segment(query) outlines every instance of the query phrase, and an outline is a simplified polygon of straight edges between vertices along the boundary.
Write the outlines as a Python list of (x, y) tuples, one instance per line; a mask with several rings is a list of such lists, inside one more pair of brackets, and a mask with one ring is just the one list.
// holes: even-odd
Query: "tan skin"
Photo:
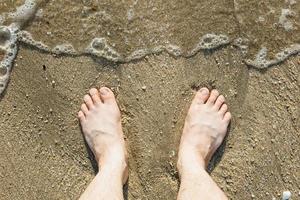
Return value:
[[(186, 118), (179, 149), (177, 165), (181, 180), (180, 188), (177, 200), (192, 200), (196, 199), (215, 200), (226, 200), (227, 198), (223, 192), (217, 185), (205, 170), (210, 159), (222, 142), (226, 134), (228, 126), (230, 122), (231, 116), (225, 103), (225, 98), (216, 90), (210, 91), (206, 88), (201, 88), (196, 94), (193, 100)], [(100, 200), (104, 199), (123, 200), (123, 194), (122, 187), (128, 178), (127, 155), (121, 123), (121, 115), (113, 93), (109, 88), (103, 87), (98, 90), (93, 88), (89, 92), (89, 94), (84, 96), (84, 101), (78, 114), (84, 136), (89, 146), (93, 152), (98, 163), (100, 169), (98, 173), (80, 198), (83, 200)]]

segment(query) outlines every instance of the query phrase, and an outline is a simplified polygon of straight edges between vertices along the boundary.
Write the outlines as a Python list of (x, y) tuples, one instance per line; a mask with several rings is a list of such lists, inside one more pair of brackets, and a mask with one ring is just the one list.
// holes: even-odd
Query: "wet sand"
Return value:
[[(244, 59), (253, 59), (263, 45), (269, 49), (270, 57), (292, 44), (299, 42), (299, 26), (293, 17), (288, 18), (293, 22), (294, 30), (288, 31), (277, 25), (283, 8), (289, 8), (299, 15), (300, 2), (292, 5), (283, 1), (252, 2), (232, 1), (211, 1), (201, 4), (196, 1), (153, 1), (148, 2), (136, 1), (113, 2), (107, 1), (50, 1), (42, 5), (43, 13), (41, 17), (36, 17), (25, 27), (36, 39), (52, 46), (70, 41), (76, 49), (84, 48), (94, 37), (105, 37), (114, 48), (122, 54), (127, 55), (136, 49), (147, 48), (169, 43), (175, 44), (186, 50), (193, 48), (200, 38), (206, 33), (227, 34), (232, 40), (239, 37), (247, 38), (249, 51), (245, 54), (232, 43), (212, 51), (202, 51), (189, 58), (171, 56), (167, 53), (153, 54), (139, 60), (126, 63), (116, 63), (89, 56), (59, 56), (40, 51), (27, 45), (20, 44), (8, 87), (0, 98), (0, 137), (0, 193), (2, 199), (76, 199), (92, 179), (95, 171), (82, 136), (76, 115), (84, 95), (90, 87), (99, 87), (104, 85), (112, 88), (116, 94), (123, 116), (122, 120), (130, 154), (130, 176), (126, 192), (129, 199), (175, 199), (179, 182), (176, 167), (177, 150), (186, 112), (195, 90), (202, 86), (218, 89), (227, 99), (233, 118), (227, 139), (211, 164), (211, 175), (231, 199), (281, 199), (280, 194), (285, 190), (290, 190), (296, 200), (300, 189), (300, 159), (299, 155), (300, 135), (299, 105), (300, 99), (299, 81), (300, 55), (295, 55), (278, 65), (260, 70), (246, 65)], [(0, 3), (0, 11), (8, 13), (23, 2), (10, 3), (6, 0)]]

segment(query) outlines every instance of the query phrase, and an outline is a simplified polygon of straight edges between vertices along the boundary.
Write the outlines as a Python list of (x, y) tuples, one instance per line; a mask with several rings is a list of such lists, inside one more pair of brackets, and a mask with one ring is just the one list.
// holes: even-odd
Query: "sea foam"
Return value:
[[(195, 55), (200, 51), (215, 50), (223, 46), (231, 44), (240, 50), (245, 57), (248, 51), (248, 39), (237, 38), (232, 42), (227, 35), (221, 34), (210, 33), (203, 35), (192, 49), (184, 51), (177, 45), (168, 43), (162, 44), (151, 48), (137, 49), (127, 55), (123, 55), (120, 53), (110, 45), (106, 38), (98, 37), (92, 39), (89, 45), (83, 49), (75, 49), (72, 44), (66, 42), (62, 44), (58, 44), (53, 47), (49, 46), (43, 42), (35, 40), (29, 32), (22, 30), (28, 21), (32, 19), (37, 15), (39, 8), (37, 1), (33, 0), (25, 0), (24, 4), (17, 8), (15, 12), (9, 13), (2, 13), (0, 17), (0, 94), (4, 91), (9, 80), (10, 72), (17, 54), (19, 44), (25, 44), (44, 52), (59, 55), (82, 56), (88, 56), (101, 58), (112, 62), (121, 63), (126, 63), (141, 59), (152, 54), (159, 54), (164, 52), (172, 56), (177, 57), (189, 58)], [(261, 69), (270, 67), (284, 61), (290, 56), (300, 52), (300, 44), (295, 44), (288, 47), (281, 52), (277, 53), (274, 59), (270, 60), (267, 59), (267, 54), (268, 50), (264, 47), (259, 51), (254, 60), (249, 59), (245, 60), (246, 64), (255, 68)], [(283, 10), (282, 24), (286, 29), (290, 29), (291, 27), (284, 17), (291, 14), (288, 10)], [(5, 26), (1, 25), (5, 22), (6, 18), (10, 18), (12, 22), (9, 26)], [(290, 5), (294, 4), (292, 0), (289, 0)]]
[[(13, 23), (8, 26), (0, 26), (0, 48), (2, 56), (3, 57), (0, 63), (0, 71), (2, 72), (0, 75), (0, 95), (4, 91), (7, 85), (9, 79), (10, 73), (14, 60), (16, 57), (18, 49), (18, 33), (27, 21), (32, 18), (37, 10), (37, 3), (33, 0), (26, 0), (24, 4), (17, 8), (15, 12), (7, 14), (12, 19)], [(2, 14), (2, 22), (5, 20)]]
[(266, 47), (262, 47), (262, 48), (257, 54), (254, 60), (248, 59), (245, 61), (247, 65), (254, 67), (254, 68), (263, 69), (276, 65), (286, 60), (291, 56), (300, 53), (300, 44), (294, 44), (284, 49), (280, 52), (276, 54), (274, 59), (269, 60), (267, 59), (267, 55), (268, 51)]

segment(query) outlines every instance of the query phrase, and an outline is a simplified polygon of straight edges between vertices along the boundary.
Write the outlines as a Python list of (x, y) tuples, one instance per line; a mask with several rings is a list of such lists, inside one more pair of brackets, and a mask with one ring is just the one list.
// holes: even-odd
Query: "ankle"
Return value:
[(99, 169), (99, 173), (103, 173), (119, 175), (123, 175), (126, 171), (128, 168), (127, 162), (123, 161), (115, 162), (111, 162), (99, 163), (98, 165)]
[(203, 173), (207, 173), (205, 166), (203, 164), (191, 165), (191, 163), (188, 167), (188, 165), (181, 165), (178, 161), (177, 166), (179, 174), (179, 175), (181, 182), (187, 180), (188, 180), (194, 177), (198, 177), (202, 175)]
[[(208, 160), (212, 149), (212, 145), (213, 141), (212, 142), (212, 137), (208, 136), (207, 134), (203, 134), (199, 135), (200, 134), (194, 134), (193, 138), (189, 138), (181, 141), (179, 153), (179, 154), (183, 155), (180, 157), (184, 158), (197, 160), (204, 161), (204, 165), (206, 166), (207, 162), (207, 158)], [(193, 158), (188, 158), (191, 157)]]
[(106, 156), (101, 158), (97, 161), (99, 169), (103, 169), (103, 168), (107, 169), (111, 169), (113, 170), (117, 169), (119, 170), (123, 170), (127, 168), (127, 160), (125, 156), (123, 155), (117, 156), (119, 155), (114, 154), (113, 156)]
[(177, 164), (177, 168), (180, 175), (181, 176), (183, 176), (185, 174), (194, 174), (200, 172), (198, 171), (206, 170), (206, 164), (205, 160), (201, 155), (190, 152), (185, 152), (183, 153), (179, 153), (179, 156)]
[(115, 167), (121, 168), (125, 166), (127, 162), (127, 154), (125, 149), (123, 146), (115, 145), (111, 144), (109, 147), (104, 150), (99, 151), (97, 151), (102, 153), (96, 154), (95, 153), (96, 160), (97, 158), (98, 167), (100, 168), (104, 166)]

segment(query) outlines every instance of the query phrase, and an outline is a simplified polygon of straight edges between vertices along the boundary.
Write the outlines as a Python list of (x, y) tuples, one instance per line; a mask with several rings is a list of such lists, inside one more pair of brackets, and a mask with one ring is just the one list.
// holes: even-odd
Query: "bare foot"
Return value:
[(127, 156), (121, 123), (121, 115), (116, 101), (113, 92), (109, 89), (103, 86), (99, 91), (94, 88), (89, 90), (89, 95), (84, 95), (84, 101), (85, 103), (81, 105), (81, 109), (78, 114), (82, 128), (83, 133), (88, 144), (90, 148), (93, 152), (98, 163), (100, 170), (105, 169), (112, 170), (116, 172), (121, 172), (123, 175), (123, 183), (127, 181), (128, 176), (127, 165)]
[(178, 168), (180, 173), (184, 170), (192, 171), (200, 169), (198, 167), (206, 168), (212, 156), (221, 144), (226, 134), (229, 123), (231, 118), (231, 113), (227, 112), (228, 108), (225, 103), (225, 99), (223, 95), (219, 95), (219, 92), (216, 90), (212, 90), (211, 94), (207, 88), (201, 88), (196, 94), (193, 100), (187, 115), (180, 143), (178, 163)]

